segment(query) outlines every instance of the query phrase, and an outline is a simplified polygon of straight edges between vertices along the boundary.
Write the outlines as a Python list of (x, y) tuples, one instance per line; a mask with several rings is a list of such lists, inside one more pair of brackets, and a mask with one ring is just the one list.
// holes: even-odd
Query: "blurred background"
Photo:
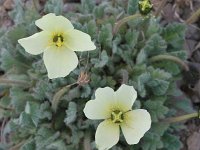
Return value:
[[(183, 80), (178, 82), (178, 86), (185, 94), (190, 99), (192, 104), (195, 109), (199, 109), (200, 105), (200, 45), (200, 0), (152, 0), (154, 12), (155, 15), (160, 15), (161, 19), (161, 24), (164, 25), (174, 22), (181, 22), (187, 24), (187, 30), (185, 40), (185, 48), (187, 52), (188, 57), (187, 62), (190, 68), (191, 72), (185, 72)], [(182, 150), (200, 150), (200, 119), (193, 119), (186, 122), (187, 129), (179, 133), (182, 141), (185, 145)], [(12, 11), (15, 6), (14, 4), (14, 0), (0, 0), (0, 28), (11, 28), (14, 24), (13, 20), (9, 17), (9, 13)], [(76, 12), (80, 0), (64, 0), (63, 13), (72, 12)], [(29, 5), (36, 7), (38, 11), (42, 14), (44, 9), (45, 3), (49, 0), (23, 0), (24, 6)], [(96, 0), (97, 5), (102, 2), (102, 0)], [(4, 75), (4, 72), (0, 70), (0, 75)], [(4, 122), (1, 122), (2, 127)], [(0, 49), (1, 51), (1, 44)]]

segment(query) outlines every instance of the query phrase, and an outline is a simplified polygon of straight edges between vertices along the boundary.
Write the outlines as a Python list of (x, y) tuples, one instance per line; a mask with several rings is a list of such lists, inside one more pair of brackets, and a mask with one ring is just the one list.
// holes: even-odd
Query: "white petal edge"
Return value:
[(113, 123), (109, 120), (104, 120), (106, 121), (101, 122), (97, 128), (95, 137), (95, 141), (97, 146), (99, 150), (103, 150), (108, 149), (115, 145), (119, 140), (119, 133), (120, 135), (119, 125)]
[(123, 111), (125, 112), (129, 110), (132, 110), (133, 103), (134, 103), (137, 97), (137, 93), (135, 89), (134, 90), (133, 86), (129, 86), (129, 85), (122, 84), (119, 88), (115, 93), (115, 97), (117, 104), (122, 110)]
[(109, 104), (105, 101), (101, 100), (103, 101), (99, 100), (91, 100), (87, 102), (84, 109), (85, 116), (90, 119), (94, 119), (92, 120), (99, 119), (106, 119), (110, 118), (111, 115), (110, 110), (110, 104)]
[(95, 92), (95, 100), (91, 100), (87, 102), (85, 108), (84, 107), (84, 112), (87, 118), (92, 119), (107, 119), (111, 117), (111, 113), (113, 109), (114, 105), (112, 104), (115, 102), (114, 95), (115, 94), (113, 89), (109, 87), (106, 87), (102, 88), (98, 88)]
[(91, 38), (90, 35), (87, 34), (78, 30), (75, 30), (75, 29), (65, 33), (65, 36), (67, 40), (66, 41), (66, 46), (72, 50), (75, 51), (86, 51), (95, 50), (96, 48), (96, 47), (92, 41), (91, 42)]
[(43, 32), (36, 33), (29, 37), (20, 39), (19, 38), (18, 42), (25, 50), (27, 52), (34, 55), (37, 55), (43, 52), (48, 46), (48, 42), (50, 39), (50, 34), (47, 32), (41, 31)]
[(112, 102), (116, 100), (114, 98), (115, 95), (114, 90), (112, 88), (108, 87), (103, 87), (105, 88), (98, 88), (95, 92), (95, 97), (97, 100), (112, 101)]
[(151, 117), (149, 113), (146, 110), (142, 109), (136, 109), (138, 110), (133, 110), (128, 112), (124, 115), (125, 121), (122, 125), (121, 123), (121, 128), (125, 138), (128, 144), (132, 145), (133, 144), (137, 144), (147, 131), (150, 129), (151, 125)]
[(74, 28), (70, 21), (66, 18), (62, 16), (58, 16), (54, 15), (56, 14), (50, 13), (48, 14), (37, 20), (36, 20), (35, 24), (41, 29), (43, 30), (47, 30), (53, 32), (55, 31), (60, 32), (68, 31), (74, 29)]
[(50, 47), (44, 51), (43, 60), (44, 58), (44, 63), (47, 69), (48, 75), (49, 78), (51, 79), (60, 77), (64, 77), (66, 76), (73, 70), (77, 67), (78, 63), (78, 59), (75, 53), (75, 52), (72, 51), (64, 48), (56, 48), (55, 46), (51, 46), (53, 47)]

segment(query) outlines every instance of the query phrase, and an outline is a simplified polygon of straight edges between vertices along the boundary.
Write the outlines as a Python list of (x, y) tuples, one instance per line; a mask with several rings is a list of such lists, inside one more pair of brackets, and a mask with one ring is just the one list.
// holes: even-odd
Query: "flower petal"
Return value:
[(56, 16), (55, 14), (51, 13), (49, 14), (48, 14), (37, 20), (35, 23), (39, 28), (43, 30), (47, 30), (52, 32), (53, 31), (60, 31), (58, 32), (62, 31), (63, 33), (63, 30), (66, 31), (74, 29), (74, 28), (70, 21), (66, 18), (62, 16)]
[(117, 102), (117, 106), (118, 104), (119, 106), (122, 110), (122, 111), (127, 112), (125, 111), (131, 110), (132, 106), (136, 99), (137, 95), (137, 93), (133, 87), (134, 86), (130, 86), (123, 84), (122, 84), (119, 89), (115, 92), (115, 98)]
[(95, 141), (99, 150), (103, 150), (108, 149), (115, 145), (119, 140), (119, 125), (113, 123), (109, 120), (106, 120), (99, 124), (99, 127), (98, 125), (96, 133), (95, 137)]
[(50, 37), (48, 33), (49, 32), (41, 31), (43, 32), (36, 33), (33, 35), (29, 37), (20, 39), (18, 41), (25, 50), (27, 52), (34, 55), (37, 55), (41, 53), (47, 48), (49, 39), (50, 39)]
[(66, 44), (67, 47), (74, 51), (85, 51), (92, 50), (96, 49), (96, 47), (92, 41), (91, 42), (91, 37), (87, 34), (78, 30), (72, 30), (70, 31), (65, 33), (66, 39), (67, 39)]
[(124, 117), (125, 121), (121, 126), (122, 131), (128, 144), (137, 144), (139, 141), (150, 128), (151, 126), (151, 119), (150, 115), (146, 110), (142, 109), (138, 109), (136, 110), (130, 111), (126, 113), (125, 113)]
[(70, 50), (61, 48), (57, 48), (54, 46), (52, 46), (44, 51), (44, 53), (43, 57), (46, 68), (47, 68), (48, 76), (50, 79), (60, 77), (64, 77), (68, 75), (71, 71), (75, 69), (78, 64), (78, 59), (75, 53), (76, 52), (74, 52)]
[(84, 107), (84, 112), (87, 118), (92, 119), (106, 119), (111, 117), (111, 114), (114, 101), (114, 93), (113, 89), (109, 88), (110, 87), (107, 87), (103, 88), (98, 88), (95, 93), (96, 100), (91, 100), (87, 102), (85, 108)]
[(103, 87), (105, 88), (98, 88), (95, 92), (95, 96), (97, 100), (106, 101), (111, 101), (111, 103), (115, 101), (114, 97), (115, 95), (114, 90), (112, 88), (108, 87)]
[(106, 105), (108, 104), (104, 102), (106, 101), (103, 102), (99, 100), (91, 100), (87, 102), (84, 109), (85, 116), (90, 119), (105, 119), (109, 118), (111, 114), (109, 112), (109, 105)]

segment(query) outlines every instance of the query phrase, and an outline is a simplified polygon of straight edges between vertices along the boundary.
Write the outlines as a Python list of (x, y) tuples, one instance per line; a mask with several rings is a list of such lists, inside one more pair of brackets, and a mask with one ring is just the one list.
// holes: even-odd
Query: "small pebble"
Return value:
[(11, 10), (12, 9), (14, 4), (13, 0), (6, 0), (3, 4), (4, 8), (7, 10)]

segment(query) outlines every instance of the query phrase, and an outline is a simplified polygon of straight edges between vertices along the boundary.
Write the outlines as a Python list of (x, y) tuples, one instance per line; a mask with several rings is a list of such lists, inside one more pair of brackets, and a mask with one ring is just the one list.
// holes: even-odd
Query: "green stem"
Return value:
[(26, 64), (22, 62), (20, 62), (16, 60), (16, 65), (20, 65), (27, 69), (28, 69), (30, 68), (31, 67)]
[(153, 62), (165, 60), (169, 60), (174, 62), (180, 65), (185, 71), (189, 71), (189, 68), (187, 64), (179, 58), (171, 55), (158, 55), (150, 58), (150, 62)]
[(6, 144), (6, 139), (3, 133), (4, 133), (4, 131), (6, 124), (6, 119), (4, 118), (2, 119), (1, 128), (0, 137), (1, 143)]
[(113, 35), (115, 35), (118, 31), (121, 26), (125, 23), (131, 20), (135, 19), (139, 17), (143, 17), (139, 14), (136, 14), (129, 16), (122, 19), (115, 23), (115, 25), (113, 29)]
[(26, 140), (22, 141), (10, 148), (8, 149), (11, 150), (19, 150), (20, 148), (26, 141), (24, 141)]
[(0, 105), (0, 109), (7, 110), (13, 110), (13, 108), (5, 107)]
[(195, 12), (186, 20), (186, 24), (191, 24), (197, 21), (200, 16), (200, 8)]
[(192, 118), (196, 118), (196, 117), (200, 119), (200, 111), (198, 112), (189, 114), (176, 117), (168, 118), (163, 121), (169, 123), (174, 123), (184, 121)]
[(38, 11), (37, 5), (38, 7), (37, 3), (38, 5), (38, 1), (36, 0), (32, 0), (33, 4), (35, 10)]
[(72, 86), (78, 83), (76, 81), (75, 83), (68, 85), (64, 87), (57, 92), (56, 93), (53, 98), (52, 103), (52, 109), (56, 112), (58, 105), (62, 96), (67, 92), (68, 92), (68, 91), (70, 88)]
[(25, 81), (16, 80), (4, 79), (0, 78), (0, 84), (1, 84), (5, 85), (3, 84), (11, 86), (12, 85), (24, 86), (27, 87), (31, 85), (27, 82)]

